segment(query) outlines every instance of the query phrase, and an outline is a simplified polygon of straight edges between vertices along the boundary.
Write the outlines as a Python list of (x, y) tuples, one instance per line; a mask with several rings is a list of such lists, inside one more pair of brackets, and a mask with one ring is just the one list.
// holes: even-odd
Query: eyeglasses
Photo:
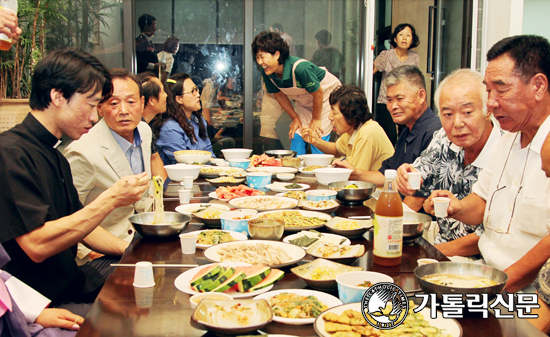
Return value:
[(190, 90), (192, 91), (182, 92), (182, 95), (191, 93), (192, 94), (194, 95), (198, 93), (199, 92), (199, 88), (195, 86), (193, 89)]
[(489, 220), (490, 212), (492, 204), (495, 194), (501, 191), (506, 191), (506, 185), (499, 187), (503, 175), (512, 149), (519, 134), (518, 132), (511, 146), (498, 182), (496, 188), (491, 197), (489, 203), (485, 217), (484, 222), (485, 228), (492, 230), (500, 234), (509, 234), (511, 225), (515, 209), (516, 202), (519, 195), (522, 189), (522, 184), (525, 171), (530, 150), (531, 144), (529, 145), (522, 174), (517, 192), (515, 196), (510, 216), (510, 220), (506, 229), (493, 225)]

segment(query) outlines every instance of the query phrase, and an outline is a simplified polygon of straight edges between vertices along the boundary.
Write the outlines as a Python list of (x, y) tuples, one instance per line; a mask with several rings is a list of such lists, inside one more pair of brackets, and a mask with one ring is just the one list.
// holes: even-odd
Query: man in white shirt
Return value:
[(550, 183), (541, 167), (541, 147), (550, 129), (550, 93), (548, 88), (550, 75), (550, 44), (544, 37), (523, 35), (506, 38), (500, 41), (491, 48), (487, 56), (489, 62), (485, 75), (488, 97), (488, 110), (492, 112), (503, 130), (508, 131), (497, 144), (491, 160), (480, 174), (471, 194), (460, 201), (447, 191), (435, 191), (428, 199), (424, 208), (433, 213), (433, 197), (448, 196), (452, 200), (448, 210), (449, 216), (471, 226), (483, 222), (485, 231), (479, 241), (479, 248), (487, 264), (503, 270), (509, 275), (506, 291), (513, 292), (523, 289), (531, 293), (533, 288), (524, 289), (532, 283), (541, 267), (550, 256), (550, 208), (548, 204), (550, 192)]

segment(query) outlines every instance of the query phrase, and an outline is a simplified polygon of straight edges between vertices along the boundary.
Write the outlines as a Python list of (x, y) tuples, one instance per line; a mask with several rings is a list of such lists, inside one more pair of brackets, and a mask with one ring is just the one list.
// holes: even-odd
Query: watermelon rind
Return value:
[(193, 287), (209, 279), (211, 279), (215, 277), (219, 272), (223, 271), (224, 268), (219, 264), (215, 264), (215, 265), (208, 266), (202, 269), (198, 272), (197, 273), (190, 282), (190, 286)]
[(232, 276), (235, 272), (234, 268), (231, 267), (226, 269), (226, 271), (222, 274), (215, 280), (211, 283), (201, 289), (204, 289), (204, 292), (211, 292), (211, 291), (219, 286)]
[(280, 270), (276, 269), (272, 269), (269, 275), (259, 283), (253, 287), (252, 287), (247, 291), (250, 292), (255, 291), (266, 287), (273, 284), (274, 283), (284, 277), (284, 272)]
[(245, 272), (247, 276), (243, 280), (238, 283), (238, 292), (246, 292), (253, 287), (259, 283), (269, 275), (271, 271), (271, 267), (259, 267), (254, 269), (254, 271), (250, 274)]
[(240, 281), (246, 277), (246, 274), (242, 271), (239, 272), (237, 271), (229, 278), (226, 281), (216, 288), (211, 291), (214, 292), (223, 292), (229, 289), (235, 285)]

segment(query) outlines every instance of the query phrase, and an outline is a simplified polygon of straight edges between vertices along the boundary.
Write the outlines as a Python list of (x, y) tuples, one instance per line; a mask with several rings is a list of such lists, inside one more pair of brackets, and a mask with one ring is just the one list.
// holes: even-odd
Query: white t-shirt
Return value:
[(492, 159), (480, 174), (478, 181), (473, 188), (473, 192), (486, 201), (484, 220), (485, 231), (479, 242), (479, 248), (487, 264), (503, 270), (516, 262), (530, 250), (544, 237), (550, 233), (550, 205), (549, 201), (550, 187), (550, 179), (546, 178), (545, 172), (541, 168), (541, 159), (540, 154), (542, 145), (550, 130), (550, 116), (545, 121), (538, 130), (530, 145), (522, 149), (520, 143), (521, 133), (505, 133), (493, 151)]

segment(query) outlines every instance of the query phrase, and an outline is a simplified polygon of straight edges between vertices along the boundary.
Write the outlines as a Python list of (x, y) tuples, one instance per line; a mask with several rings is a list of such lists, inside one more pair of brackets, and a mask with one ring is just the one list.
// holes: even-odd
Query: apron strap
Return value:
[(298, 64), (307, 60), (303, 59), (299, 59), (301, 60), (296, 61), (293, 66), (292, 70), (291, 74), (292, 72), (293, 83), (293, 87), (297, 87), (296, 85), (295, 70)]

